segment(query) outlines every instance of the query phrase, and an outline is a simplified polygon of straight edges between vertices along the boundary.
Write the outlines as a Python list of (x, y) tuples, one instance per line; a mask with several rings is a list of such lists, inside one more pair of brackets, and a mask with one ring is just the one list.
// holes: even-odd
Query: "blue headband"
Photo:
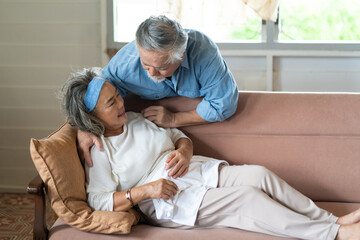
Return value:
[(90, 113), (93, 109), (94, 109), (98, 100), (101, 90), (103, 86), (106, 81), (103, 79), (98, 77), (94, 77), (89, 84), (87, 88), (84, 99), (84, 104)]

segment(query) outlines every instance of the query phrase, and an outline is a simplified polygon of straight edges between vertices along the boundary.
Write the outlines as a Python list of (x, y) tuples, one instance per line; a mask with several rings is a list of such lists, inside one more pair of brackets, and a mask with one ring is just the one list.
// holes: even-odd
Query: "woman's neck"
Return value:
[(121, 127), (121, 128), (113, 130), (114, 129), (109, 129), (111, 130), (107, 129), (105, 130), (104, 137), (118, 136), (119, 135), (123, 133), (124, 131), (124, 126)]

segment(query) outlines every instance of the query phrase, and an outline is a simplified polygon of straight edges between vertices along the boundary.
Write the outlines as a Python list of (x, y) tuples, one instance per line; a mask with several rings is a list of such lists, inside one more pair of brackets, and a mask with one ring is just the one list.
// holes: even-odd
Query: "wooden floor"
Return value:
[[(13, 240), (32, 239), (34, 215), (34, 201), (33, 196), (28, 194), (0, 193), (0, 240)], [(53, 224), (54, 220), (54, 214), (47, 203), (47, 222), (49, 226)]]

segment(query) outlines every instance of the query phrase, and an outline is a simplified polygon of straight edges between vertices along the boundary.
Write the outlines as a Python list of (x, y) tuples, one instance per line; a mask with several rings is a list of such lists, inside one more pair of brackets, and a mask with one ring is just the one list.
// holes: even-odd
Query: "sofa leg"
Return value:
[(33, 239), (36, 240), (44, 240), (48, 239), (48, 234), (49, 232), (47, 228), (46, 221), (46, 211), (45, 196), (34, 195), (35, 203), (35, 219), (38, 219), (34, 221), (33, 235)]
[(29, 184), (27, 188), (27, 192), (34, 195), (35, 205), (35, 215), (33, 231), (33, 239), (36, 240), (44, 240), (48, 239), (49, 232), (47, 228), (46, 221), (46, 204), (44, 184), (39, 176), (36, 176)]

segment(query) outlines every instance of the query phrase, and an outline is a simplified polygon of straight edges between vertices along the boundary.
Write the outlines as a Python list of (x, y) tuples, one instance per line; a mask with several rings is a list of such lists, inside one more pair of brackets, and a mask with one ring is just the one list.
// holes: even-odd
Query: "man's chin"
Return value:
[(154, 76), (150, 76), (149, 74), (150, 79), (157, 83), (159, 83), (165, 81), (166, 78), (161, 76), (162, 77)]

